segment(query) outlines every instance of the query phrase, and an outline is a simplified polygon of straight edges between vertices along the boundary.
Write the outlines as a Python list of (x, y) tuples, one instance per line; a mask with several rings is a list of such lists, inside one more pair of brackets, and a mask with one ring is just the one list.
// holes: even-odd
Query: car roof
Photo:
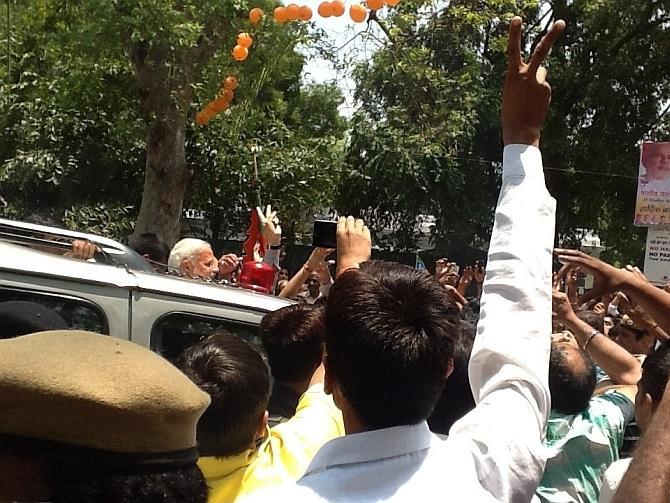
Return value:
[[(152, 266), (132, 249), (112, 239), (96, 235), (54, 227), (0, 218), (0, 239), (11, 243), (34, 244), (34, 245), (49, 244), (62, 248), (69, 245), (72, 240), (84, 240), (89, 241), (99, 246), (103, 253), (104, 259), (114, 264), (125, 265), (132, 269), (149, 272), (153, 271)], [(57, 242), (57, 238), (67, 239), (68, 243)]]
[(0, 241), (0, 270), (43, 277), (59, 278), (84, 283), (104, 285), (191, 299), (244, 307), (263, 312), (272, 311), (294, 303), (293, 301), (236, 287), (209, 283), (166, 275), (131, 270), (121, 265), (109, 265), (56, 255), (26, 247)]

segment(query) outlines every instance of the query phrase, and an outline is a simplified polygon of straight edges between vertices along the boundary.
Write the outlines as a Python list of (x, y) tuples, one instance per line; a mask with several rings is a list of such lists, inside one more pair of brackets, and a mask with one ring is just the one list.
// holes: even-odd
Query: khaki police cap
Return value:
[(145, 348), (127, 341), (83, 331), (48, 331), (0, 341), (0, 432), (6, 444), (8, 439), (31, 439), (58, 446), (71, 446), (113, 453), (155, 455), (169, 459), (169, 453), (187, 450), (193, 452), (196, 445), (196, 426), (199, 418), (209, 404), (210, 398), (168, 361)]

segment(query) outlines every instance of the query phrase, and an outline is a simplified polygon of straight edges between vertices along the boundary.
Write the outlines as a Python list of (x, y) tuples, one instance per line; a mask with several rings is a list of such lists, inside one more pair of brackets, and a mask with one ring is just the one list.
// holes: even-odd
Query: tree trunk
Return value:
[(184, 118), (180, 118), (178, 114), (163, 111), (162, 116), (177, 115), (172, 119), (154, 119), (150, 125), (147, 137), (147, 154), (145, 180), (141, 206), (132, 239), (146, 232), (153, 232), (163, 238), (170, 247), (179, 239), (183, 199), (192, 174), (186, 167), (185, 150)]
[(224, 17), (212, 16), (204, 23), (203, 34), (197, 45), (185, 51), (176, 50), (172, 46), (133, 40), (129, 30), (124, 36), (129, 58), (134, 68), (143, 110), (150, 121), (147, 137), (147, 157), (144, 189), (138, 218), (131, 240), (146, 232), (154, 232), (164, 239), (171, 247), (180, 236), (182, 206), (188, 184), (194, 173), (186, 167), (185, 150), (185, 130), (188, 112), (193, 96), (192, 86), (194, 77), (215, 54), (230, 26), (230, 21)]
[(149, 121), (146, 145), (146, 166), (144, 190), (138, 218), (131, 241), (146, 232), (157, 233), (170, 247), (179, 239), (183, 200), (192, 172), (186, 167), (185, 148), (185, 131), (187, 115), (192, 98), (192, 61), (185, 59), (178, 65), (173, 62), (175, 58), (165, 46), (149, 46), (144, 41), (131, 45), (130, 58), (134, 66), (143, 110)]

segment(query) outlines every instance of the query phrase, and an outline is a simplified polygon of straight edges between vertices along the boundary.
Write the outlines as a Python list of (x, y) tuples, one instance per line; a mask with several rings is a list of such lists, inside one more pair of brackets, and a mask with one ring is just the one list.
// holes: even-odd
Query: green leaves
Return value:
[[(377, 237), (395, 248), (416, 249), (417, 223), (424, 215), (438, 216), (434, 242), (455, 241), (465, 245), (481, 243), (489, 231), (497, 181), (491, 174), (491, 162), (500, 158), (497, 103), (491, 97), (498, 98), (500, 78), (490, 79), (486, 73), (492, 64), (489, 57), (499, 60), (501, 55), (491, 42), (500, 36), (497, 19), (504, 15), (511, 2), (489, 2), (485, 5), (473, 6), (471, 2), (453, 2), (438, 9), (428, 2), (407, 1), (387, 20), (394, 40), (376, 53), (371, 63), (362, 63), (356, 70), (357, 89), (356, 96), (362, 106), (354, 117), (347, 163), (355, 175), (344, 179), (338, 200), (340, 208), (365, 214), (374, 229), (385, 229)], [(498, 129), (483, 143), (477, 141), (478, 131), (493, 130)], [(489, 157), (490, 146), (496, 147), (494, 157)], [(490, 127), (490, 117), (494, 118), (495, 127)]]

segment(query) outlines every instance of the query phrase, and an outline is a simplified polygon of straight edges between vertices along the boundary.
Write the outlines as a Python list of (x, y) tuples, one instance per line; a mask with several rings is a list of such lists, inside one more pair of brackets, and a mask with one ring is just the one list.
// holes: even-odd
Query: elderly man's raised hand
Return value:
[(218, 262), (219, 276), (220, 279), (228, 279), (231, 275), (237, 268), (240, 262), (240, 260), (236, 254), (231, 253), (225, 254), (220, 258)]
[(346, 218), (340, 217), (337, 228), (337, 247), (338, 259), (337, 274), (338, 276), (348, 269), (353, 268), (358, 268), (360, 264), (370, 259), (371, 255), (371, 233), (367, 226), (365, 226), (363, 220), (357, 220), (350, 216)]
[(551, 89), (546, 80), (547, 72), (545, 68), (541, 66), (549, 53), (551, 48), (565, 27), (565, 23), (561, 20), (556, 21), (548, 32), (536, 47), (528, 64), (524, 63), (521, 54), (521, 34), (522, 20), (518, 17), (514, 17), (510, 25), (507, 51), (508, 63), (503, 91), (502, 110), (503, 140), (505, 145), (514, 144), (525, 144), (539, 147), (540, 131), (548, 110), (551, 99)]

